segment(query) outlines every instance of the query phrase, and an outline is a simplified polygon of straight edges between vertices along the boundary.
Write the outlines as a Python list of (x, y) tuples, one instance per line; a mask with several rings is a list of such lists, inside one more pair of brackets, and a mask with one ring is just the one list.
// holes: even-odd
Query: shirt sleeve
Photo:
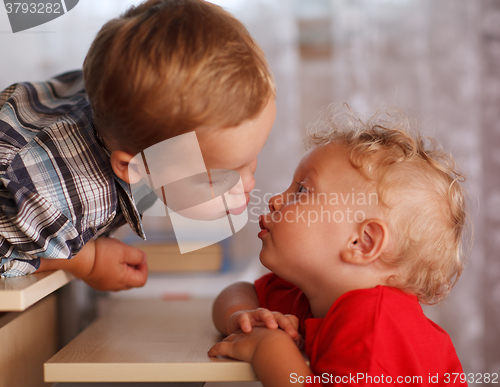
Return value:
[(24, 275), (32, 273), (38, 269), (40, 264), (40, 258), (72, 258), (83, 246), (83, 242), (75, 228), (61, 212), (46, 200), (18, 182), (10, 180), (4, 177), (0, 181), (0, 225), (1, 233), (0, 237), (1, 277), (10, 277)]

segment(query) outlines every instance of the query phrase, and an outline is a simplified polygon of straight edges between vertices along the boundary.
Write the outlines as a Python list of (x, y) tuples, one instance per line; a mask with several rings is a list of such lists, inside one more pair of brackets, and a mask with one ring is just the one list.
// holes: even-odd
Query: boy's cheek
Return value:
[(237, 208), (242, 206), (246, 204), (246, 194), (243, 192), (242, 192), (234, 194), (230, 193), (226, 195), (225, 196), (227, 203), (228, 207), (231, 209)]

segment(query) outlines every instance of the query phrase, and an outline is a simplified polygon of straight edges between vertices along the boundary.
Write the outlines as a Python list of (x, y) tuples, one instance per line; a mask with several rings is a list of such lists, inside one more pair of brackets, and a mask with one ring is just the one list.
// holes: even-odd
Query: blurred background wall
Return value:
[[(364, 113), (381, 104), (395, 105), (412, 112), (417, 117), (423, 132), (435, 136), (452, 152), (468, 176), (467, 188), (470, 194), (470, 209), (475, 235), (466, 269), (449, 298), (439, 307), (425, 307), (426, 314), (450, 332), (466, 372), (500, 373), (500, 198), (500, 0), (219, 0), (215, 2), (223, 6), (244, 22), (264, 50), (275, 75), (278, 87), (278, 116), (272, 133), (260, 156), (256, 175), (257, 185), (250, 204), (250, 223), (228, 241), (233, 271), (243, 271), (249, 266), (258, 267), (257, 215), (266, 209), (264, 200), (286, 188), (303, 150), (301, 140), (307, 123), (314, 119), (327, 104), (347, 102), (354, 110)], [(11, 32), (4, 6), (0, 4), (0, 89), (18, 81), (41, 80), (70, 69), (80, 68), (89, 45), (103, 23), (139, 1), (119, 0), (80, 0), (79, 4), (68, 14), (44, 25), (15, 34)], [(206, 282), (199, 278), (195, 282), (208, 294), (219, 292), (220, 281)], [(247, 280), (261, 273), (260, 268), (247, 275)]]

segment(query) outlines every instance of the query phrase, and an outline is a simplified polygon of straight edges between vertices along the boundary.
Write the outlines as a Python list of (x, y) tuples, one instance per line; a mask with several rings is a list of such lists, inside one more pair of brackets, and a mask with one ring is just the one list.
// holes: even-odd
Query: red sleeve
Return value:
[(268, 309), (272, 311), (278, 311), (284, 314), (292, 314), (298, 317), (301, 332), (307, 319), (312, 317), (308, 299), (299, 288), (289, 282), (284, 280), (272, 273), (270, 273), (257, 280), (254, 284), (259, 301), (260, 306)]

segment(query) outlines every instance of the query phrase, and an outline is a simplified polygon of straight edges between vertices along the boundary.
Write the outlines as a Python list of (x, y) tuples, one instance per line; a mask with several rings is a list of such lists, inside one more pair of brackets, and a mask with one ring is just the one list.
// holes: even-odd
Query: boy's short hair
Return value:
[(437, 303), (447, 296), (463, 270), (462, 254), (462, 241), (467, 217), (465, 192), (461, 184), (465, 179), (451, 155), (443, 151), (434, 139), (420, 136), (413, 123), (401, 111), (393, 109), (383, 113), (379, 110), (367, 120), (360, 119), (345, 104), (344, 107), (330, 107), (327, 120), (320, 119), (308, 128), (307, 147), (322, 145), (333, 142), (340, 143), (348, 150), (351, 164), (375, 185), (381, 203), (385, 210), (387, 224), (396, 246), (394, 254), (383, 253), (380, 259), (387, 264), (402, 267), (401, 275), (391, 277), (388, 284), (414, 294), (424, 303)]
[(232, 127), (258, 115), (275, 92), (274, 81), (262, 50), (241, 23), (219, 6), (200, 0), (148, 0), (105, 24), (98, 33), (86, 57), (83, 68), (86, 89), (94, 117), (94, 121), (99, 134), (118, 143), (122, 150), (135, 154), (159, 142), (202, 126)]

